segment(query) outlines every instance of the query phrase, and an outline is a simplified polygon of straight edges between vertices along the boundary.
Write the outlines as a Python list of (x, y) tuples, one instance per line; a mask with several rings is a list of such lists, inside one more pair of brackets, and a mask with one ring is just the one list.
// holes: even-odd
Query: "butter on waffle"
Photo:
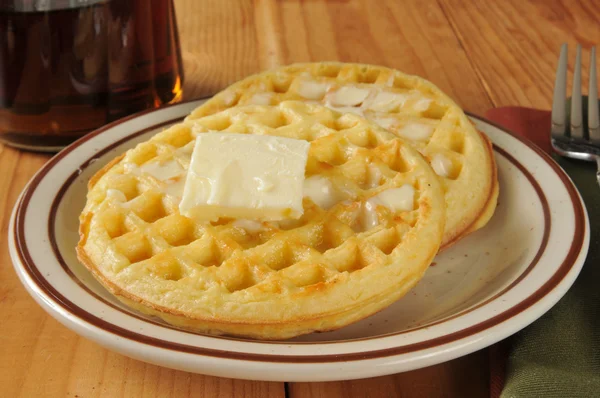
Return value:
[[(445, 210), (442, 188), (437, 177), (420, 154), (402, 140), (375, 124), (354, 115), (342, 115), (321, 106), (292, 101), (273, 106), (249, 106), (232, 108), (206, 117), (174, 125), (119, 157), (99, 171), (90, 181), (86, 206), (80, 217), (80, 241), (77, 248), (78, 257), (105, 287), (128, 305), (144, 313), (157, 316), (174, 325), (200, 332), (244, 336), (262, 339), (282, 339), (312, 332), (336, 329), (375, 313), (399, 299), (420, 280), (439, 248), (444, 228)], [(220, 219), (216, 222), (203, 222), (182, 216), (177, 209), (196, 136), (208, 131), (282, 136), (310, 141), (305, 177), (312, 184), (329, 184), (331, 197), (304, 197), (302, 218), (271, 223), (237, 219)], [(392, 189), (411, 190), (410, 210), (396, 211), (376, 204)]]
[(447, 247), (465, 235), (482, 227), (488, 222), (495, 210), (498, 194), (496, 167), (491, 145), (488, 139), (476, 130), (459, 106), (433, 84), (419, 77), (404, 74), (398, 71), (378, 66), (337, 63), (309, 63), (286, 66), (249, 77), (232, 85), (193, 111), (187, 120), (196, 119), (237, 105), (252, 104), (275, 104), (287, 100), (299, 100), (324, 104), (341, 112), (355, 113), (374, 121), (395, 134), (406, 139), (426, 157), (442, 181), (447, 208), (447, 218), (442, 247)]

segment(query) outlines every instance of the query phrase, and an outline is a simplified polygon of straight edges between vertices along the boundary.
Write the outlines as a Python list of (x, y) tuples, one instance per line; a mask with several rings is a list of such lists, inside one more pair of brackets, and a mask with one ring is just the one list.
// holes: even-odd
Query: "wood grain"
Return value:
[(388, 398), (401, 397), (479, 397), (488, 395), (487, 378), (488, 380), (487, 356), (476, 353), (459, 359), (435, 366), (395, 375), (358, 380), (339, 382), (313, 383), (290, 383), (289, 390), (289, 397), (296, 398), (334, 398), (357, 397), (384, 397)]
[[(426, 77), (455, 99), (461, 106), (470, 111), (482, 113), (492, 105), (485, 90), (438, 3), (434, 0), (401, 2), (393, 1), (291, 1), (259, 0), (260, 10), (274, 19), (259, 30), (263, 33), (256, 36), (263, 47), (276, 48), (260, 66), (266, 68), (288, 63), (333, 60), (377, 64), (396, 68), (408, 73), (416, 74)], [(423, 30), (422, 26), (431, 26), (431, 29)]]
[(596, 0), (562, 1), (523, 1), (515, 0), (498, 2), (484, 1), (464, 2), (460, 0), (439, 0), (461, 44), (464, 48), (486, 90), (489, 97), (495, 106), (518, 105), (550, 109), (554, 82), (554, 76), (561, 44), (568, 43), (570, 56), (569, 69), (569, 80), (572, 80), (576, 43), (582, 44), (583, 50), (582, 55), (583, 67), (582, 76), (586, 93), (589, 68), (589, 50), (592, 45), (600, 46), (600, 6)]
[(214, 94), (224, 87), (243, 77), (260, 70), (259, 58), (257, 57), (258, 47), (255, 29), (255, 9), (251, 1), (240, 0), (175, 0), (175, 6), (180, 36), (182, 56), (185, 68), (184, 93), (185, 99), (198, 98)]
[[(190, 99), (208, 95), (243, 77), (267, 68), (294, 62), (334, 60), (380, 64), (423, 76), (434, 82), (468, 110), (481, 113), (493, 106), (518, 105), (548, 108), (551, 102), (553, 77), (559, 45), (564, 41), (571, 45), (571, 60), (576, 42), (584, 44), (584, 81), (587, 77), (587, 51), (593, 43), (600, 44), (600, 9), (592, 0), (566, 1), (505, 0), (501, 2), (449, 0), (398, 1), (338, 0), (175, 0), (185, 69), (184, 97)], [(28, 295), (13, 272), (6, 246), (0, 252), (0, 387), (0, 396), (14, 397), (23, 396), (75, 397), (126, 396), (285, 397), (284, 383), (253, 382), (204, 376), (153, 366), (110, 352), (71, 332), (47, 315)], [(364, 380), (324, 383), (288, 383), (287, 390), (289, 397), (391, 397), (488, 396), (488, 358), (485, 350), (450, 362), (406, 373)], [(0, 240), (6, 242), (9, 216), (18, 195), (30, 178), (50, 158), (46, 155), (23, 152), (0, 146), (0, 207)]]

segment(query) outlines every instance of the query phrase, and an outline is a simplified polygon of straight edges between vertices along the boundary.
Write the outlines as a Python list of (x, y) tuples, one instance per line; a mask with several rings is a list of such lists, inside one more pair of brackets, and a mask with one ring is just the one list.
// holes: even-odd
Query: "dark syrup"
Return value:
[(0, 140), (14, 145), (33, 149), (52, 150), (66, 145), (88, 132), (109, 122), (135, 112), (181, 100), (183, 75), (176, 22), (172, 0), (61, 0), (50, 2), (53, 6), (35, 6), (36, 0), (0, 0)]

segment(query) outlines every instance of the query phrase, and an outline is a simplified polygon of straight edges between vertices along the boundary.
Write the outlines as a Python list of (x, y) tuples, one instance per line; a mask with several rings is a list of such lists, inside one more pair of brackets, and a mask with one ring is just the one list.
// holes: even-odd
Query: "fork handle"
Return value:
[(596, 175), (599, 186), (600, 184), (600, 156), (596, 156), (597, 170)]

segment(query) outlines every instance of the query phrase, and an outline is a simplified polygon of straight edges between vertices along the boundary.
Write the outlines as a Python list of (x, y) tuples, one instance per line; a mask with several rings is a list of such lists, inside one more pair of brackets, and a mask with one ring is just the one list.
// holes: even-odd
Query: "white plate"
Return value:
[(84, 206), (87, 179), (112, 158), (183, 117), (200, 104), (201, 100), (163, 108), (119, 121), (86, 136), (51, 159), (31, 181), (15, 207), (10, 224), (10, 253), (20, 280), (41, 306), (68, 328), (108, 348), (134, 358), (169, 367), (216, 376), (262, 380), (293, 381), (319, 381), (364, 378), (410, 370), (450, 360), (490, 345), (524, 328), (553, 306), (573, 283), (583, 264), (589, 244), (589, 227), (585, 208), (571, 181), (551, 158), (528, 142), (476, 117), (471, 118), (494, 142), (500, 182), (499, 206), (489, 225), (438, 256), (418, 286), (404, 298), (384, 311), (339, 331), (310, 335), (284, 342), (265, 342), (194, 334), (171, 327), (158, 320), (131, 312), (105, 291), (76, 259), (74, 248), (78, 239), (78, 215)]

